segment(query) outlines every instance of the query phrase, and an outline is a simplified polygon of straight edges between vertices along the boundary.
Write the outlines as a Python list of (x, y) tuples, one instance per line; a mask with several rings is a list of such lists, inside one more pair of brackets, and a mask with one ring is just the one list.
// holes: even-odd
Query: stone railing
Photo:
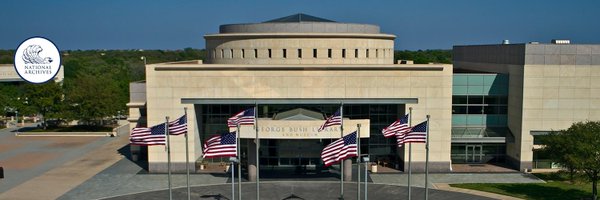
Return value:
[(112, 132), (15, 132), (16, 137), (17, 136), (97, 136), (95, 137), (102, 136), (115, 137), (121, 135), (128, 136), (129, 134), (129, 124), (125, 124), (115, 128), (113, 128)]

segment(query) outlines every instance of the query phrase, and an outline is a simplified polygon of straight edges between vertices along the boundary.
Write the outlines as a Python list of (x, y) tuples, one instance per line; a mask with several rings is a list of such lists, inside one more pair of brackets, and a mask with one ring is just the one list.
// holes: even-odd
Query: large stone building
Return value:
[[(219, 33), (205, 35), (207, 55), (205, 60), (152, 64), (146, 65), (146, 81), (131, 84), (130, 120), (134, 126), (152, 126), (164, 122), (167, 115), (173, 119), (182, 115), (187, 107), (189, 124), (190, 142), (189, 160), (199, 162), (227, 162), (227, 158), (202, 160), (202, 142), (213, 135), (229, 131), (226, 119), (247, 108), (258, 106), (259, 161), (264, 170), (302, 166), (317, 171), (321, 170), (320, 151), (332, 141), (340, 137), (338, 128), (317, 133), (318, 127), (343, 104), (344, 116), (344, 135), (352, 132), (361, 124), (361, 151), (376, 163), (401, 170), (407, 170), (408, 147), (396, 147), (394, 138), (384, 138), (381, 133), (382, 129), (412, 109), (412, 125), (423, 121), (430, 114), (430, 171), (447, 172), (452, 170), (452, 164), (467, 163), (495, 163), (508, 164), (519, 170), (554, 167), (543, 156), (535, 154), (535, 136), (553, 130), (564, 129), (574, 122), (588, 120), (600, 120), (600, 101), (596, 100), (600, 92), (594, 77), (600, 76), (600, 45), (532, 44), (458, 46), (454, 47), (454, 66), (446, 64), (396, 64), (393, 56), (395, 35), (381, 33), (377, 25), (341, 23), (302, 14), (298, 14), (261, 23), (221, 25)], [(252, 126), (244, 126), (241, 130), (241, 160), (251, 181), (255, 178), (256, 156), (255, 132)], [(166, 172), (167, 155), (163, 146), (149, 146), (146, 153), (150, 172)], [(174, 136), (172, 140), (172, 158), (174, 171), (185, 170), (184, 137)], [(426, 158), (424, 144), (412, 144), (413, 171), (423, 171)], [(192, 170), (197, 166), (191, 162)]]
[[(183, 115), (185, 106), (188, 113), (190, 140), (189, 160), (198, 161), (202, 155), (202, 141), (215, 134), (229, 131), (226, 124), (227, 118), (244, 109), (258, 105), (258, 116), (261, 166), (279, 167), (306, 166), (317, 168), (321, 167), (320, 154), (321, 149), (341, 135), (334, 129), (317, 132), (325, 117), (336, 111), (343, 102), (345, 135), (356, 130), (356, 124), (361, 124), (362, 152), (370, 155), (372, 160), (393, 167), (404, 168), (408, 151), (395, 145), (395, 139), (384, 138), (380, 130), (413, 108), (413, 123), (424, 121), (427, 115), (431, 115), (431, 171), (449, 171), (451, 167), (450, 153), (452, 65), (394, 65), (393, 55), (394, 35), (381, 33), (377, 25), (341, 23), (301, 14), (260, 23), (246, 24), (222, 25), (218, 34), (205, 35), (208, 58), (202, 61), (150, 64), (146, 66), (146, 82), (132, 83), (132, 100), (129, 104), (132, 126), (140, 119), (144, 125), (151, 126), (164, 122), (167, 115), (173, 118)], [(251, 127), (243, 127), (241, 131), (242, 161), (252, 175), (255, 164), (254, 133)], [(163, 146), (149, 146), (148, 150), (149, 171), (154, 172), (166, 171), (167, 157)], [(173, 170), (185, 170), (184, 137), (171, 137)], [(425, 151), (424, 144), (414, 144), (413, 149), (413, 166), (416, 171), (424, 171)], [(208, 162), (220, 162), (228, 159), (209, 159)]]
[[(454, 47), (454, 62), (455, 74), (453, 96), (453, 127), (463, 122), (456, 117), (464, 118), (468, 127), (490, 127), (490, 122), (495, 129), (506, 130), (501, 133), (507, 136), (504, 153), (508, 163), (512, 164), (518, 169), (533, 169), (557, 167), (547, 160), (549, 155), (543, 155), (538, 151), (540, 142), (536, 138), (552, 131), (566, 129), (575, 122), (590, 120), (600, 120), (600, 45), (569, 44), (568, 40), (555, 40), (548, 44), (542, 44), (535, 42), (524, 44), (510, 44), (459, 46)], [(501, 97), (501, 101), (488, 103), (486, 98), (471, 105), (471, 97), (476, 95)], [(491, 105), (501, 107), (501, 111), (488, 115), (485, 109), (481, 112), (477, 112), (481, 107), (486, 108)], [(477, 87), (481, 83), (490, 83), (491, 87)], [(478, 125), (472, 121), (484, 121)], [(490, 119), (491, 116), (502, 119)], [(453, 131), (453, 142), (456, 135)], [(464, 106), (467, 110), (461, 110)]]

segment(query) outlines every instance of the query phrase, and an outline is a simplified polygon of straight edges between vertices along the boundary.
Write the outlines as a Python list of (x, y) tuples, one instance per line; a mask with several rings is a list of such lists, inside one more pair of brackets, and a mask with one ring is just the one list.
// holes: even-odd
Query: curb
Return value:
[(520, 198), (514, 197), (500, 194), (475, 190), (460, 188), (453, 187), (448, 184), (444, 183), (433, 183), (433, 188), (440, 190), (455, 192), (458, 192), (486, 197), (491, 198), (503, 200), (523, 200)]
[(114, 138), (115, 134), (112, 132), (63, 132), (65, 133), (57, 132), (37, 132), (33, 133), (29, 132), (19, 132), (14, 134), (16, 135), (14, 136), (32, 136), (53, 137), (103, 137), (109, 137), (113, 136)]

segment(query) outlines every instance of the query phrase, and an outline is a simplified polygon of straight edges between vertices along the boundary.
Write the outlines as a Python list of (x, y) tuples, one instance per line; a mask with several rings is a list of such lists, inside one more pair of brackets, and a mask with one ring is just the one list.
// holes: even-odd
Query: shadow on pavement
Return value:
[[(340, 196), (339, 183), (321, 182), (306, 182), (285, 181), (281, 182), (271, 182), (261, 183), (261, 187), (260, 199), (290, 200), (293, 199), (338, 199)], [(213, 185), (192, 187), (190, 195), (192, 199), (231, 199), (231, 184), (222, 184), (220, 185)], [(368, 199), (394, 199), (406, 197), (408, 191), (406, 187), (401, 186), (378, 184), (368, 184)], [(487, 200), (492, 198), (484, 197), (470, 194), (430, 189), (429, 194), (429, 199), (465, 200), (463, 199), (476, 200)], [(108, 198), (113, 200), (136, 199), (152, 200), (155, 199), (168, 199), (169, 195), (168, 190), (160, 190), (148, 192), (140, 193)], [(357, 200), (357, 187), (356, 183), (344, 183), (344, 199), (353, 200)], [(242, 186), (242, 199), (255, 199), (256, 193), (255, 188), (253, 183), (244, 183)], [(173, 199), (187, 199), (187, 188), (173, 188)], [(423, 199), (425, 192), (424, 188), (413, 187), (411, 195), (413, 199)], [(365, 194), (363, 190), (361, 197)]]
[(142, 158), (138, 158), (137, 162), (132, 159), (131, 149), (131, 145), (129, 144), (127, 144), (117, 150), (118, 153), (122, 155), (131, 162), (137, 165), (144, 170), (141, 171), (148, 171), (148, 164), (147, 159)]

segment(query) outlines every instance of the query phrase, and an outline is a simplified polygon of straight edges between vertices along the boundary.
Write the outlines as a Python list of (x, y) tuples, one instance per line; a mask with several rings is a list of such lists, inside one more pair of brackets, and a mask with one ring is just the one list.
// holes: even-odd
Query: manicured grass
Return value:
[(45, 130), (42, 128), (37, 128), (29, 130), (26, 131), (29, 132), (111, 132), (113, 128), (112, 127), (96, 126), (78, 125), (76, 126), (56, 127), (49, 127)]
[(542, 200), (551, 199), (583, 199), (590, 198), (592, 194), (592, 185), (581, 177), (577, 177), (575, 183), (569, 183), (566, 173), (540, 173), (534, 175), (546, 181), (548, 183), (505, 183), (489, 184), (485, 183), (477, 184), (451, 184), (451, 186), (461, 188), (477, 190), (494, 193), (526, 199), (538, 199)]

